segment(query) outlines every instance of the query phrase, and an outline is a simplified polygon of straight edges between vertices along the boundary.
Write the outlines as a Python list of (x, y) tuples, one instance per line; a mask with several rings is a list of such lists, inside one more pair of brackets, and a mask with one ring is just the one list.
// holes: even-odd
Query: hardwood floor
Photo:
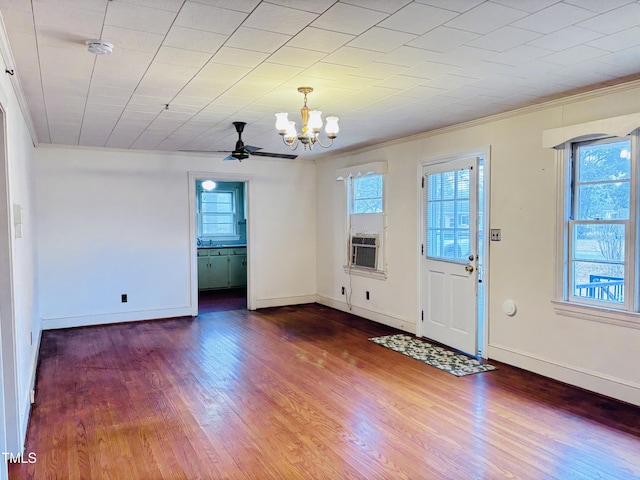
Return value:
[(32, 452), (37, 462), (10, 465), (10, 478), (111, 479), (494, 479), (640, 479), (640, 409), (501, 364), (496, 371), (459, 378), (368, 341), (369, 337), (394, 333), (393, 329), (315, 304), (251, 311), (239, 310), (204, 313), (196, 317), (43, 332), (35, 403), (30, 420), (25, 458)]

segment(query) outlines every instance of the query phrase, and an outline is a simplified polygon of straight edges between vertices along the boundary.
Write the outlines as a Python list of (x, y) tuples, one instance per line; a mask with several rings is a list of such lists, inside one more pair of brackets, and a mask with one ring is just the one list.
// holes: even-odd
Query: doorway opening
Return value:
[(215, 177), (195, 179), (195, 230), (197, 282), (197, 301), (199, 314), (221, 311), (247, 309), (247, 265), (247, 204), (247, 182), (219, 180)]

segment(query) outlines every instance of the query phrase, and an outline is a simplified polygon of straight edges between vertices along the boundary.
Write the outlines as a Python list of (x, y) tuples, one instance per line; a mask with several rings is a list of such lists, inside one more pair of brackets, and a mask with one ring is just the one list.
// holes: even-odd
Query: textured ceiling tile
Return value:
[(211, 63), (216, 63), (246, 67), (251, 68), (257, 67), (259, 65), (269, 56), (267, 53), (229, 47), (222, 47), (211, 59)]
[(310, 27), (304, 30), (291, 39), (287, 45), (312, 50), (328, 53), (332, 52), (355, 38), (353, 35)]
[(317, 18), (317, 14), (300, 10), (285, 7), (268, 3), (261, 3), (249, 16), (243, 24), (243, 26), (268, 31), (290, 35), (294, 35), (312, 22)]
[(399, 10), (403, 7), (411, 2), (411, 0), (340, 0), (344, 3), (352, 5), (388, 13), (393, 13)]
[(609, 35), (601, 37), (595, 40), (588, 42), (587, 45), (593, 47), (606, 50), (613, 52), (621, 51), (633, 47), (640, 45), (640, 26), (637, 26)]
[(481, 34), (485, 34), (515, 21), (528, 15), (523, 11), (489, 2), (485, 2), (458, 16), (448, 22), (447, 26)]
[(162, 63), (196, 68), (200, 68), (206, 64), (212, 57), (210, 53), (182, 49), (171, 47), (164, 45), (158, 50), (154, 61)]
[(627, 4), (631, 3), (631, 0), (607, 0), (606, 2), (601, 0), (563, 0), (565, 3), (574, 5), (583, 8), (591, 10), (598, 13), (603, 13), (620, 7)]
[(520, 28), (506, 26), (501, 28), (480, 37), (467, 43), (468, 46), (499, 52), (503, 52), (509, 49), (540, 37), (539, 33), (534, 32)]
[(381, 53), (362, 49), (345, 46), (338, 49), (324, 58), (323, 62), (356, 67), (364, 66), (382, 55)]
[(208, 53), (215, 53), (224, 43), (228, 38), (226, 35), (194, 29), (177, 26), (172, 26), (163, 43), (167, 46)]
[(407, 67), (383, 63), (377, 62), (372, 62), (357, 68), (357, 70), (353, 72), (353, 75), (367, 77), (380, 80), (390, 78), (407, 69)]
[(528, 42), (529, 45), (549, 50), (558, 51), (573, 47), (580, 44), (594, 40), (603, 36), (603, 34), (586, 29), (574, 26), (570, 26)]
[(474, 7), (482, 3), (487, 0), (416, 0), (416, 3), (419, 3), (441, 8), (451, 10), (455, 12), (462, 13), (469, 10)]
[(408, 43), (417, 38), (417, 35), (379, 27), (374, 27), (349, 42), (348, 46), (387, 53)]
[(491, 57), (490, 63), (492, 62), (509, 65), (519, 65), (527, 63), (550, 54), (549, 50), (539, 48), (528, 45), (520, 45)]
[(447, 10), (427, 5), (412, 3), (403, 8), (399, 11), (380, 23), (379, 26), (420, 35), (425, 33), (439, 26), (456, 17), (457, 13)]
[[(311, 1), (289, 0), (270, 0), (271, 3), (287, 7), (295, 8), (309, 12), (317, 13), (319, 14), (324, 12), (332, 6), (338, 0), (317, 0)], [(226, 0), (233, 3), (236, 0)], [(376, 0), (379, 1), (387, 1), (385, 0)], [(345, 2), (349, 4), (353, 2)]]
[(319, 61), (325, 57), (326, 53), (288, 46), (284, 46), (268, 57), (268, 62), (271, 63), (300, 67), (308, 67)]
[(376, 59), (377, 62), (383, 63), (387, 63), (401, 66), (410, 67), (423, 62), (432, 60), (436, 52), (431, 52), (423, 49), (404, 46)]
[(621, 7), (598, 16), (579, 23), (578, 26), (606, 34), (612, 34), (628, 28), (636, 26), (640, 24), (640, 4), (636, 3), (632, 3)]
[(290, 40), (292, 36), (273, 32), (263, 31), (251, 28), (240, 27), (229, 39), (224, 46), (269, 53), (272, 53)]
[(587, 45), (580, 45), (560, 52), (556, 52), (546, 56), (542, 57), (542, 60), (560, 65), (567, 65), (579, 63), (592, 59), (595, 59), (609, 53), (605, 50), (586, 46)]
[(108, 2), (107, 14), (105, 20), (105, 24), (113, 26), (153, 33), (164, 34), (168, 31), (176, 16), (174, 12), (145, 7), (117, 2)]
[(337, 3), (311, 24), (313, 27), (348, 34), (358, 35), (362, 33), (385, 19), (388, 15), (384, 13), (371, 10), (342, 3)]
[(595, 16), (595, 12), (574, 6), (561, 3), (556, 4), (528, 16), (513, 23), (513, 26), (530, 30), (541, 33), (550, 33), (572, 25)]
[(421, 78), (425, 79), (434, 79), (440, 76), (456, 72), (460, 68), (455, 66), (431, 62), (425, 62), (410, 68), (404, 71), (402, 75)]
[(259, 77), (275, 79), (285, 81), (299, 74), (305, 68), (300, 66), (289, 66), (265, 62), (254, 69), (251, 74)]
[(74, 25), (73, 33), (78, 36), (89, 38), (98, 38), (102, 29), (102, 23), (104, 16), (104, 12), (99, 12), (77, 8), (73, 8), (46, 3), (38, 2), (33, 2), (35, 23), (37, 27), (48, 27), (53, 30), (63, 31), (68, 30), (63, 26), (68, 25)]
[(185, 0), (118, 0), (119, 2), (131, 4), (148, 7), (151, 7), (172, 12), (178, 12), (182, 6)]
[(101, 38), (114, 44), (114, 52), (117, 53), (119, 49), (137, 50), (149, 52), (157, 52), (165, 36), (161, 34), (145, 32), (107, 25), (104, 26)]
[(440, 26), (415, 39), (407, 44), (408, 46), (426, 49), (441, 52), (448, 52), (479, 37), (481, 35), (463, 30), (457, 29), (444, 26)]
[(515, 8), (528, 12), (533, 13), (546, 8), (552, 5), (559, 3), (559, 0), (527, 0), (523, 1), (503, 0), (491, 0), (495, 3), (501, 4), (507, 6)]
[(175, 21), (175, 25), (227, 35), (231, 34), (240, 26), (247, 16), (244, 12), (240, 12), (216, 7), (193, 2), (187, 1), (182, 8)]

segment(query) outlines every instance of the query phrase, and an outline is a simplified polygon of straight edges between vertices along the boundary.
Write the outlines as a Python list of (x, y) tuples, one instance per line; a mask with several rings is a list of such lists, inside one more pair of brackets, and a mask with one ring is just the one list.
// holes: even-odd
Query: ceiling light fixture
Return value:
[(97, 39), (90, 40), (86, 40), (85, 44), (88, 46), (88, 52), (98, 55), (110, 54), (113, 50), (113, 44), (109, 42)]
[(295, 126), (295, 122), (288, 120), (288, 112), (276, 113), (276, 128), (283, 139), (283, 141), (291, 150), (295, 150), (300, 144), (312, 151), (316, 143), (325, 148), (329, 148), (332, 144), (339, 130), (338, 121), (338, 117), (332, 116), (326, 118), (326, 122), (325, 131), (330, 141), (326, 145), (321, 142), (318, 136), (323, 124), (321, 116), (322, 112), (318, 110), (310, 110), (307, 106), (307, 94), (312, 92), (314, 88), (308, 87), (299, 87), (298, 91), (304, 94), (304, 105), (301, 110), (302, 122), (302, 129), (301, 133), (297, 133)]

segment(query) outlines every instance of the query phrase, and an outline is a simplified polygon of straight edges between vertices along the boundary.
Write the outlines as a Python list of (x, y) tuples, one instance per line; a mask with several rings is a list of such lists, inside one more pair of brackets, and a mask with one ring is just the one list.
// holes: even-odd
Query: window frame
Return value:
[[(241, 239), (238, 229), (238, 193), (237, 189), (221, 188), (216, 188), (215, 191), (207, 191), (199, 185), (197, 189), (197, 202), (196, 209), (197, 225), (196, 236), (204, 243), (222, 241), (233, 241)], [(202, 209), (203, 199), (203, 194), (212, 192), (217, 193), (224, 193), (230, 196), (232, 203), (231, 223), (233, 231), (232, 233), (218, 234), (205, 234), (203, 231), (203, 218), (205, 214)]]
[[(635, 193), (637, 186), (637, 181), (634, 177), (635, 164), (634, 155), (630, 154), (629, 165), (629, 178), (620, 180), (629, 183), (630, 190), (629, 195), (629, 213), (627, 219), (613, 219), (609, 218), (591, 219), (578, 218), (579, 198), (580, 187), (589, 184), (593, 185), (609, 183), (613, 181), (585, 182), (579, 182), (579, 171), (578, 150), (583, 147), (595, 145), (605, 145), (628, 140), (630, 152), (632, 140), (630, 135), (626, 137), (610, 137), (580, 142), (572, 142), (571, 147), (571, 211), (568, 220), (568, 250), (569, 262), (567, 275), (569, 280), (568, 291), (568, 302), (599, 306), (633, 312), (635, 303), (632, 298), (633, 286), (631, 279), (635, 263), (635, 252), (631, 247), (638, 225), (633, 222), (637, 199)], [(587, 298), (575, 295), (576, 286), (573, 271), (575, 259), (573, 228), (579, 225), (623, 225), (625, 230), (624, 241), (624, 260), (620, 263), (623, 267), (625, 274), (623, 278), (625, 282), (623, 288), (624, 301), (620, 303), (609, 302)]]
[[(640, 186), (640, 158), (638, 150), (638, 129), (624, 136), (606, 135), (593, 135), (567, 141), (557, 151), (558, 204), (557, 208), (555, 297), (553, 302), (556, 313), (588, 320), (640, 329), (640, 300), (638, 291), (640, 260), (639, 240), (640, 236), (639, 197), (637, 191)], [(625, 280), (625, 299), (623, 304), (593, 301), (574, 295), (572, 275), (572, 226), (577, 224), (594, 223), (594, 221), (574, 220), (574, 198), (576, 185), (574, 181), (576, 170), (575, 148), (581, 145), (613, 142), (626, 138), (630, 139), (630, 200), (628, 220), (606, 220), (606, 223), (625, 223), (625, 258), (624, 263), (626, 275)]]
[[(357, 175), (350, 175), (345, 179), (346, 189), (346, 224), (345, 228), (346, 236), (345, 261), (343, 266), (345, 273), (382, 280), (386, 280), (387, 276), (386, 249), (386, 187), (387, 181), (386, 177), (387, 173), (378, 171)], [(355, 233), (359, 233), (368, 234), (373, 233), (368, 231), (362, 232), (353, 232), (353, 225), (354, 217), (377, 219), (381, 227), (376, 233), (378, 236), (378, 259), (376, 269), (363, 268), (356, 266), (351, 263), (351, 236)], [(354, 183), (357, 179), (372, 177), (372, 176), (381, 177), (381, 212), (372, 212), (356, 213), (353, 211), (355, 190)]]
[[(349, 206), (348, 211), (349, 215), (385, 214), (385, 174), (381, 173), (376, 173), (374, 174), (370, 174), (353, 177), (354, 176), (349, 177)], [(380, 200), (380, 211), (372, 212), (358, 212), (355, 207), (357, 202), (360, 200), (366, 200), (361, 198), (357, 199), (355, 198), (356, 190), (356, 182), (361, 180), (369, 179), (373, 178), (380, 178), (381, 184), (381, 196), (368, 198), (368, 200)]]

